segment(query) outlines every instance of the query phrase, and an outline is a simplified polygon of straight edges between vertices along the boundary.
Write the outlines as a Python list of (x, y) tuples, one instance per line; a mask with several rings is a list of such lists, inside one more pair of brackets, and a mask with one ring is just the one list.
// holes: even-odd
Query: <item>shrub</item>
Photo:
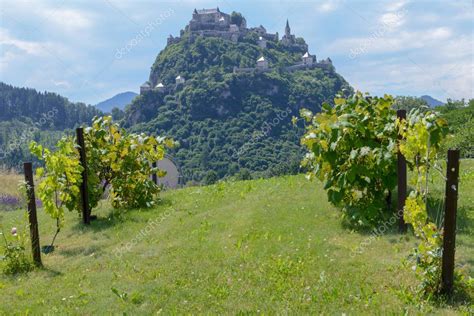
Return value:
[(13, 227), (11, 231), (12, 238), (11, 239), (6, 236), (7, 233), (0, 227), (0, 234), (4, 242), (0, 244), (0, 253), (2, 253), (3, 258), (2, 269), (3, 273), (8, 275), (20, 273), (27, 272), (31, 271), (34, 267), (33, 263), (31, 259), (26, 250), (25, 245), (27, 238), (25, 234), (17, 231), (17, 228)]
[(395, 126), (396, 112), (391, 108), (393, 101), (392, 96), (376, 97), (364, 96), (359, 92), (346, 99), (340, 96), (336, 97), (334, 108), (325, 102), (322, 106), (322, 112), (315, 115), (307, 110), (302, 110), (301, 115), (307, 122), (306, 132), (302, 139), (302, 144), (306, 146), (309, 151), (303, 162), (303, 166), (309, 169), (308, 178), (316, 177), (323, 181), (330, 203), (342, 208), (344, 216), (353, 224), (360, 227), (372, 227), (388, 214), (385, 202), (389, 192), (396, 186), (396, 147), (397, 131)]
[(110, 185), (109, 199), (115, 208), (123, 207), (127, 208), (136, 207), (151, 207), (154, 203), (154, 195), (159, 192), (159, 187), (150, 179), (150, 175), (157, 172), (159, 176), (165, 176), (164, 172), (152, 167), (152, 163), (164, 158), (166, 148), (174, 145), (173, 141), (165, 138), (148, 136), (144, 134), (129, 134), (112, 121), (111, 117), (100, 117), (94, 119), (92, 126), (85, 130), (85, 138), (88, 166), (88, 181), (91, 208), (96, 206), (108, 185)]
[(206, 185), (210, 185), (214, 184), (219, 180), (218, 175), (214, 170), (210, 170), (206, 175), (204, 179), (204, 184)]
[[(162, 159), (165, 153), (165, 148), (173, 146), (173, 141), (165, 138), (153, 137), (142, 134), (129, 134), (112, 121), (110, 116), (94, 118), (92, 126), (85, 130), (85, 139), (88, 179), (89, 203), (89, 209), (96, 207), (106, 188), (110, 185), (109, 198), (114, 208), (149, 207), (154, 204), (154, 195), (159, 192), (159, 188), (149, 177), (156, 172), (160, 176), (164, 176), (164, 172), (152, 167), (152, 163)], [(71, 211), (75, 210), (80, 211), (80, 190), (83, 168), (80, 163), (79, 154), (73, 137), (64, 137), (56, 144), (57, 150), (53, 152), (33, 142), (30, 145), (30, 151), (44, 162), (44, 168), (37, 168), (37, 175), (40, 179), (37, 192), (46, 212), (57, 221), (57, 231), (54, 239), (62, 226), (65, 210)]]

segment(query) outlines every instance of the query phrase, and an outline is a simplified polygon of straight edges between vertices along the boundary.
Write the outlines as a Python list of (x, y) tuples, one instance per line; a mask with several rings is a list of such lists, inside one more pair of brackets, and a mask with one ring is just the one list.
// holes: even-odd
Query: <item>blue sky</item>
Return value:
[(56, 92), (72, 100), (94, 104), (120, 92), (138, 90), (140, 84), (147, 80), (151, 66), (158, 52), (164, 48), (169, 34), (176, 35), (190, 21), (193, 8), (210, 8), (218, 6), (223, 12), (239, 11), (246, 17), (248, 26), (264, 25), (268, 31), (283, 33), (287, 17), (293, 33), (306, 39), (311, 53), (319, 59), (330, 57), (339, 73), (357, 89), (375, 94), (416, 95), (428, 94), (443, 101), (449, 98), (473, 98), (474, 49), (473, 30), (473, 0), (445, 1), (408, 0), (392, 1), (372, 1), (326, 0), (319, 1), (247, 0), (202, 1), (190, 0), (162, 1), (88, 0), (34, 1), (2, 0), (0, 4), (0, 80), (9, 84)]

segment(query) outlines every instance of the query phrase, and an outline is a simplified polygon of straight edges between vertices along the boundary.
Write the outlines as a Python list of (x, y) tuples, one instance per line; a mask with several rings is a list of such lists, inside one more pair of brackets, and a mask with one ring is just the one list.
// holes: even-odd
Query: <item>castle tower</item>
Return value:
[(285, 32), (285, 36), (289, 38), (291, 35), (291, 30), (290, 28), (288, 18), (286, 22)]
[(287, 20), (285, 30), (285, 34), (282, 38), (282, 43), (285, 45), (291, 46), (291, 45), (295, 44), (296, 40), (295, 35), (292, 35), (291, 32), (288, 19)]

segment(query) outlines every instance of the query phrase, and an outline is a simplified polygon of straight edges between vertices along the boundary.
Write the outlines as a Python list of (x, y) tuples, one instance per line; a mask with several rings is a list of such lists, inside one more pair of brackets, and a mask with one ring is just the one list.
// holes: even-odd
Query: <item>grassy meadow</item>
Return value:
[(19, 196), (18, 188), (18, 184), (23, 178), (23, 176), (19, 174), (12, 170), (0, 169), (0, 179), (1, 183), (0, 188), (0, 195)]
[[(69, 213), (56, 242), (56, 251), (43, 257), (44, 268), (26, 274), (14, 276), (0, 276), (0, 314), (8, 315), (15, 314), (181, 314), (185, 313), (208, 314), (348, 314), (472, 314), (472, 296), (450, 305), (421, 301), (413, 294), (417, 281), (405, 259), (417, 242), (411, 234), (399, 235), (393, 229), (371, 240), (371, 234), (354, 231), (341, 225), (340, 212), (330, 205), (320, 183), (308, 181), (301, 175), (258, 180), (220, 183), (205, 187), (192, 187), (162, 193), (159, 205), (148, 210), (113, 211), (105, 201), (95, 213), (99, 218), (88, 227), (83, 227), (77, 214)], [(472, 276), (474, 260), (474, 239), (472, 225), (474, 218), (474, 161), (462, 161), (459, 207), (459, 228), (456, 257), (457, 267), (466, 277)], [(41, 244), (49, 243), (55, 231), (55, 223), (39, 209)], [(24, 211), (0, 212), (0, 223), (8, 231), (12, 226), (23, 227)], [(432, 194), (434, 200), (443, 198), (441, 176), (435, 176)]]

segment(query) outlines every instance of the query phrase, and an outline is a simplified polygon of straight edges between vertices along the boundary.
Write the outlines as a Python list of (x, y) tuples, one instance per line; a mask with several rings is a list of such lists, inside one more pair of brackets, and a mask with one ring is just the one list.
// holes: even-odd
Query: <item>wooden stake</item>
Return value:
[(80, 187), (81, 199), (81, 204), (83, 219), (84, 224), (89, 225), (90, 223), (90, 212), (89, 208), (88, 187), (87, 170), (86, 149), (85, 151), (84, 133), (83, 128), (77, 128), (76, 133), (77, 139), (76, 137), (77, 144), (79, 147), (80, 157), (80, 161), (83, 168), (82, 177), (82, 183)]
[(442, 268), (442, 293), (451, 294), (453, 289), (454, 277), (455, 249), (456, 225), (457, 204), (458, 194), (459, 163), (460, 151), (456, 149), (454, 150), (450, 149), (448, 152), (447, 173), (447, 177), (445, 193), (445, 213), (444, 222), (443, 245)]
[(33, 259), (36, 266), (42, 266), (40, 247), (40, 243), (38, 226), (36, 205), (36, 201), (34, 188), (33, 171), (31, 162), (25, 162), (24, 165), (25, 182), (27, 183), (28, 212), (28, 216), (30, 229), (30, 234), (32, 249)]
[[(398, 149), (397, 160), (397, 168), (398, 190), (398, 196), (397, 213), (399, 217), (399, 229), (400, 233), (406, 232), (407, 227), (405, 222), (403, 218), (405, 202), (407, 197), (407, 167), (406, 160), (402, 153)], [(397, 110), (397, 117), (401, 120), (406, 120), (406, 110)], [(401, 135), (398, 136), (399, 142), (403, 139)]]

